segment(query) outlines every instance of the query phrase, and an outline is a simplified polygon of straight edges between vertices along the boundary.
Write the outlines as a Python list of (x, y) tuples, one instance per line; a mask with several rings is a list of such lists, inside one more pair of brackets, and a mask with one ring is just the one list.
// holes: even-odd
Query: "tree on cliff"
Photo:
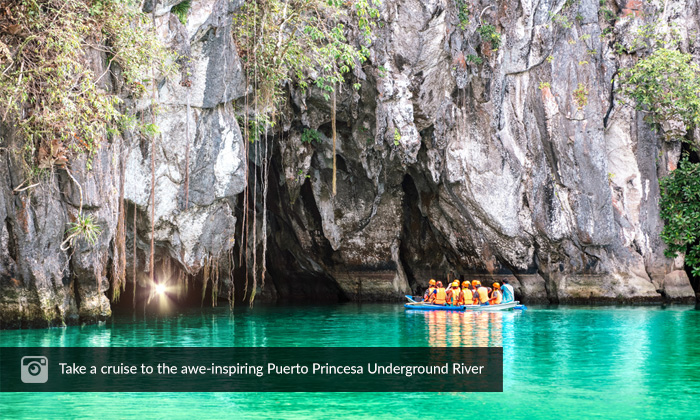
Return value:
[(690, 162), (686, 154), (681, 160), (678, 167), (667, 177), (660, 181), (661, 191), (660, 212), (661, 216), (666, 222), (661, 236), (668, 247), (665, 253), (667, 257), (675, 258), (678, 252), (685, 253), (685, 262), (692, 270), (692, 276), (700, 276), (700, 164)]
[[(648, 113), (647, 120), (653, 124), (678, 123), (684, 128), (680, 132), (690, 132), (700, 126), (700, 67), (692, 61), (692, 55), (660, 47), (647, 57), (640, 60), (632, 68), (621, 70), (622, 93), (634, 99), (637, 109)], [(675, 258), (679, 252), (684, 253), (686, 265), (691, 268), (693, 276), (700, 276), (700, 164), (690, 162), (687, 153), (679, 163), (678, 167), (667, 177), (660, 180), (661, 193), (660, 215), (666, 223), (661, 236), (668, 247), (665, 253), (668, 258)], [(689, 143), (691, 148), (697, 150), (698, 145), (693, 143), (692, 138), (680, 137), (673, 139)]]

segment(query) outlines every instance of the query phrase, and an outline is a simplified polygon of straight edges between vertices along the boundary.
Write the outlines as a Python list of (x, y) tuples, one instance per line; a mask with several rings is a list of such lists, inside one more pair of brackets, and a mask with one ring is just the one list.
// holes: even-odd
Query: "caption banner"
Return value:
[(0, 392), (503, 392), (503, 352), (501, 347), (479, 348), (411, 347), (394, 348), (390, 347), (356, 348), (352, 347), (323, 348), (301, 347), (226, 347), (206, 348), (184, 347), (29, 347), (0, 347)]

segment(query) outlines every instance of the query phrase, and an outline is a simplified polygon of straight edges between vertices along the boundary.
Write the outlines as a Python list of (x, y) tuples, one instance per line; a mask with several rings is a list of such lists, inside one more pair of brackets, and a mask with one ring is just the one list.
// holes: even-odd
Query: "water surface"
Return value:
[(471, 417), (524, 419), (613, 418), (619, 419), (700, 418), (695, 406), (700, 399), (700, 312), (691, 306), (649, 307), (533, 307), (524, 312), (485, 313), (407, 312), (399, 305), (372, 304), (331, 306), (300, 306), (237, 308), (232, 315), (227, 308), (199, 309), (168, 317), (118, 316), (104, 325), (33, 330), (0, 331), (0, 343), (4, 346), (447, 346), (504, 346), (504, 393), (166, 393), (42, 393), (0, 394), (0, 418), (123, 418), (128, 417), (191, 418), (322, 418), (363, 417), (367, 418), (430, 417), (431, 410), (441, 418)]

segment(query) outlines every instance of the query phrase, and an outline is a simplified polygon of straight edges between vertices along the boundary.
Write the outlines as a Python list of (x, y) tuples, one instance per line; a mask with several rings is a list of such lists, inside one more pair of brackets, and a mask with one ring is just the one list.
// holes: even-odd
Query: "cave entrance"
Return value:
[[(212, 281), (207, 282), (207, 289), (203, 292), (203, 272), (195, 276), (184, 277), (180, 282), (173, 280), (161, 283), (161, 287), (151, 287), (146, 285), (151, 281), (147, 273), (142, 273), (144, 279), (149, 278), (148, 280), (135, 282), (130, 278), (126, 281), (125, 286), (117, 298), (113, 298), (113, 286), (110, 281), (110, 286), (106, 293), (113, 311), (117, 313), (133, 313), (134, 309), (148, 312), (169, 313), (176, 313), (184, 309), (212, 306)], [(219, 285), (219, 291), (226, 290), (222, 295), (217, 296), (217, 306), (228, 304), (227, 297), (227, 288), (222, 287), (222, 281)], [(157, 273), (161, 270), (156, 267)], [(161, 276), (157, 275), (156, 279)]]

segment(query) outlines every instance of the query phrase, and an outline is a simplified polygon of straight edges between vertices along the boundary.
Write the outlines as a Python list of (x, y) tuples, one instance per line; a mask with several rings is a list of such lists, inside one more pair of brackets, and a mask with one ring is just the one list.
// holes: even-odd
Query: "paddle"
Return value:
[(420, 302), (416, 302), (413, 298), (413, 297), (409, 295), (405, 295), (405, 296), (409, 301), (409, 302), (414, 303), (418, 303)]

